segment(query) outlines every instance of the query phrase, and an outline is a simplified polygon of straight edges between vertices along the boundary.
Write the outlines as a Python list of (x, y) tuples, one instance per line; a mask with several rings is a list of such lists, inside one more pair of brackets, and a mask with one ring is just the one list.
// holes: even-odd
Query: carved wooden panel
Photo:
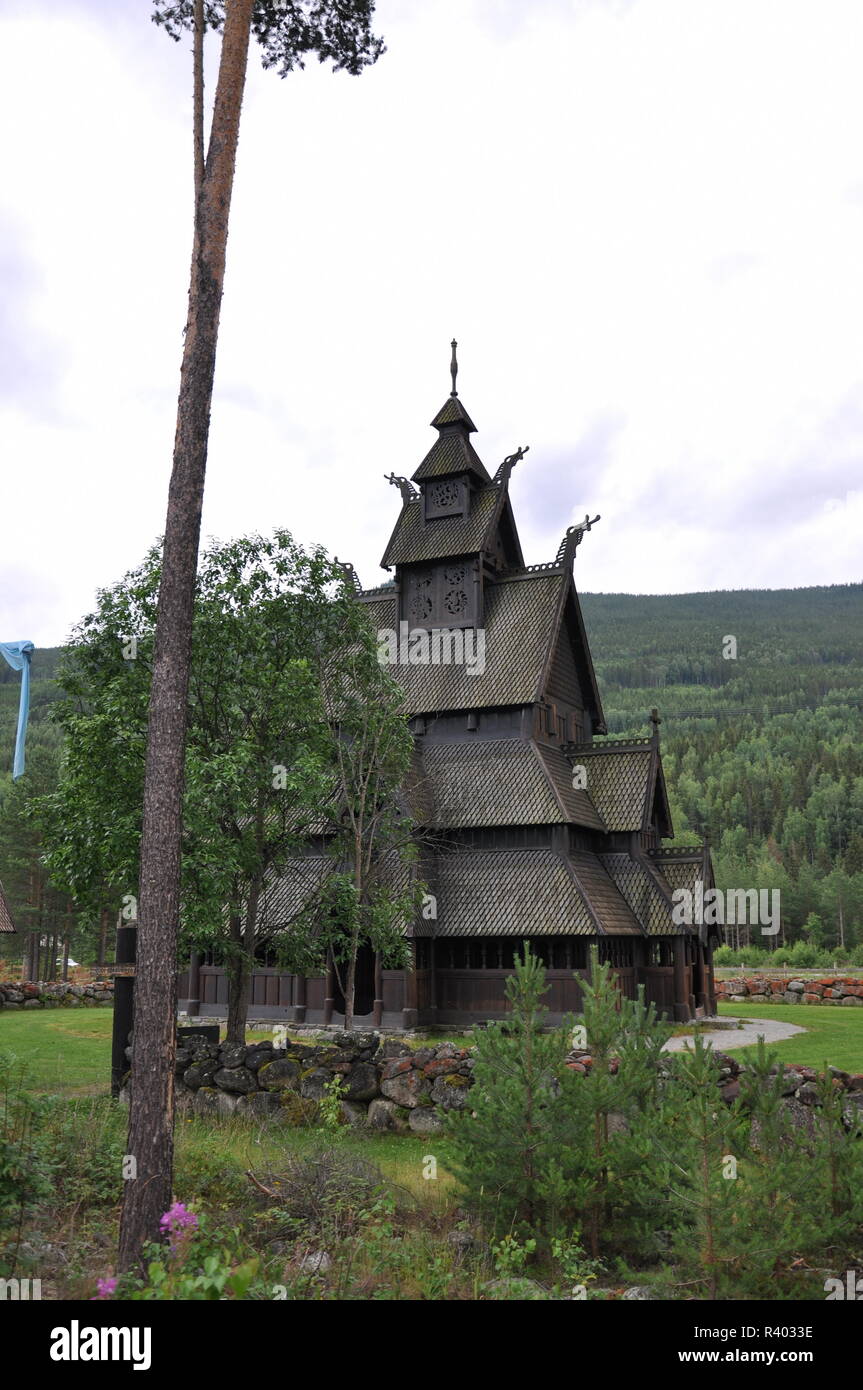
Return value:
[(413, 628), (457, 628), (475, 626), (477, 619), (474, 562), (466, 560), (442, 561), (435, 565), (406, 568), (403, 574), (403, 597), (402, 618)]

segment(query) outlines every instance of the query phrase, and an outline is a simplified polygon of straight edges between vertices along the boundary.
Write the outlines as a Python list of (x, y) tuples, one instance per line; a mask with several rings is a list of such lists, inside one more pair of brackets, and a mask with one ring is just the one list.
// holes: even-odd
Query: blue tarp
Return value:
[(30, 671), (31, 654), (34, 649), (33, 641), (23, 641), (10, 643), (0, 643), (0, 652), (12, 668), (22, 672), (22, 679), (13, 769), (13, 780), (19, 778), (25, 770), (25, 740), (29, 709)]

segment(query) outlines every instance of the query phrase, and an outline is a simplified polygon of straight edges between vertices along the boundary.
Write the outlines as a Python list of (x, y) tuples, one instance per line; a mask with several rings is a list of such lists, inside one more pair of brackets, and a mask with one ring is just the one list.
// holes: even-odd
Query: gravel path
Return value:
[[(756, 1043), (761, 1035), (768, 1045), (808, 1031), (804, 1028), (790, 1023), (766, 1019), (745, 1022), (741, 1029), (725, 1029), (708, 1032), (703, 1034), (706, 1041), (714, 1046), (717, 1051), (725, 1052)], [(691, 1034), (671, 1038), (663, 1050), (671, 1052), (683, 1051), (692, 1044), (695, 1036)], [(724, 1023), (731, 1021), (727, 1016), (723, 1016)]]

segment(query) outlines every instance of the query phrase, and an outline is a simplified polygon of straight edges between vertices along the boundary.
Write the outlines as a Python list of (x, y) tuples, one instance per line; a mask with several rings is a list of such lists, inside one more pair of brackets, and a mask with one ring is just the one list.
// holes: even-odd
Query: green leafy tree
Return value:
[[(373, 642), (362, 611), (341, 571), (321, 550), (304, 551), (282, 530), (267, 538), (254, 536), (206, 548), (197, 579), (185, 773), (182, 917), (185, 944), (214, 945), (224, 959), (229, 981), (228, 1035), (234, 1041), (244, 1040), (250, 968), (258, 945), (286, 924), (274, 909), (275, 887), (323, 814), (332, 815), (332, 737), (318, 680), (319, 666), (359, 640)], [(139, 867), (147, 712), (160, 567), (159, 549), (153, 547), (141, 566), (118, 584), (100, 593), (98, 608), (78, 625), (59, 679), (66, 697), (54, 708), (66, 735), (67, 756), (57, 788), (38, 805), (50, 872), (84, 905), (98, 905), (107, 882), (119, 900), (133, 896)]]
[(334, 652), (319, 646), (316, 674), (324, 706), (329, 737), (329, 766), (333, 789), (326, 826), (328, 869), (312, 911), (314, 922), (300, 921), (300, 937), (306, 948), (305, 960), (290, 949), (298, 939), (297, 931), (286, 937), (284, 951), (295, 969), (332, 962), (345, 1002), (345, 1028), (354, 1026), (358, 950), (365, 945), (388, 967), (410, 967), (410, 953), (404, 930), (419, 908), (424, 886), (417, 873), (418, 843), (409, 804), (418, 787), (411, 771), (415, 744), (407, 723), (403, 692), (380, 662), (374, 632), (354, 630), (351, 643)]

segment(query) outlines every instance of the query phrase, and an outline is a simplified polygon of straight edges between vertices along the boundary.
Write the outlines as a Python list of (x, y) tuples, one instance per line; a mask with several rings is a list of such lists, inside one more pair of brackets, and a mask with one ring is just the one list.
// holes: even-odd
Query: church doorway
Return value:
[[(357, 1018), (361, 1018), (372, 1013), (375, 995), (375, 952), (366, 942), (359, 946), (357, 954), (355, 986), (354, 1013)], [(333, 1003), (334, 1013), (344, 1016), (345, 1010), (345, 998), (336, 972), (334, 972), (333, 989)], [(338, 972), (344, 976), (346, 972), (346, 963), (341, 963)]]

